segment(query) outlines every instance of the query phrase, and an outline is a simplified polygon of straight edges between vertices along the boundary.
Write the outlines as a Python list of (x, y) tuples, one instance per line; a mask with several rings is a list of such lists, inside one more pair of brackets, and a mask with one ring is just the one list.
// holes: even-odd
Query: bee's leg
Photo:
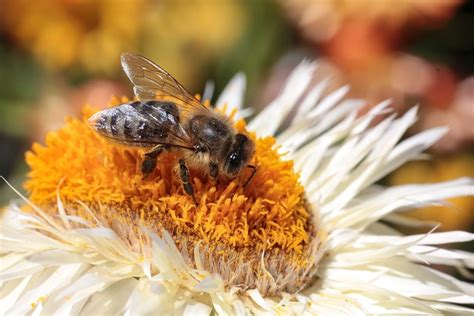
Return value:
[(192, 197), (193, 201), (197, 204), (194, 194), (194, 190), (190, 181), (189, 176), (190, 178), (189, 170), (186, 165), (184, 159), (180, 159), (179, 161), (180, 169), (180, 174), (183, 186), (185, 192)]
[(209, 167), (209, 172), (210, 176), (212, 179), (216, 179), (218, 176), (218, 167), (217, 163), (213, 162), (210, 162)]
[(147, 177), (149, 174), (155, 170), (157, 163), (157, 159), (160, 154), (165, 150), (169, 149), (169, 146), (161, 144), (159, 144), (151, 149), (149, 152), (145, 153), (145, 156), (143, 161), (142, 162), (141, 169), (143, 176), (143, 177)]
[(217, 183), (218, 171), (218, 164), (214, 162), (210, 162), (209, 165), (209, 174), (212, 180), (214, 185)]
[(245, 188), (253, 178), (256, 172), (257, 168), (256, 166), (252, 165), (248, 164), (250, 165), (245, 166), (248, 168), (253, 169), (251, 174), (249, 178), (246, 181), (243, 187)]

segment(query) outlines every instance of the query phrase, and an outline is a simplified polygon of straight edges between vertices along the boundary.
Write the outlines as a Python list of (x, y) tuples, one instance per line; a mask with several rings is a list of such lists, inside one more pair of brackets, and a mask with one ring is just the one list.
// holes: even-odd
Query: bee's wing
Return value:
[(123, 70), (134, 85), (134, 93), (139, 99), (144, 100), (156, 99), (162, 97), (176, 99), (182, 102), (177, 102), (178, 107), (180, 107), (181, 112), (188, 112), (187, 114), (198, 111), (208, 111), (208, 109), (186, 90), (175, 78), (162, 68), (150, 60), (140, 55), (132, 53), (123, 53), (121, 56), (121, 62)]

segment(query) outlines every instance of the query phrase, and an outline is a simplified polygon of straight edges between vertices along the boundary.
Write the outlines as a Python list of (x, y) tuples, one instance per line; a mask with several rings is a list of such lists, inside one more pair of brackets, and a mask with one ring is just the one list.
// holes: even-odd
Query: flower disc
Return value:
[[(108, 224), (135, 251), (140, 251), (142, 243), (147, 243), (141, 228), (145, 227), (160, 235), (165, 230), (171, 234), (179, 250), (194, 267), (219, 274), (229, 286), (236, 286), (242, 289), (258, 288), (263, 294), (274, 295), (282, 291), (293, 293), (303, 288), (311, 281), (322, 253), (322, 235), (318, 229), (317, 222), (305, 199), (304, 190), (293, 170), (293, 163), (285, 160), (276, 152), (274, 137), (258, 138), (250, 134), (256, 144), (256, 151), (253, 162), (258, 170), (247, 187), (243, 185), (250, 175), (250, 170), (242, 171), (237, 179), (212, 182), (201, 170), (191, 170), (192, 182), (196, 192), (197, 206), (183, 190), (179, 177), (174, 171), (178, 153), (167, 153), (160, 156), (157, 169), (148, 177), (144, 179), (140, 171), (144, 150), (112, 144), (95, 133), (85, 122), (96, 110), (85, 107), (83, 120), (69, 119), (63, 128), (47, 135), (45, 147), (35, 143), (32, 151), (27, 154), (27, 162), (31, 168), (30, 177), (25, 185), (33, 202), (46, 209), (57, 211), (58, 194), (68, 214), (77, 215), (93, 221), (95, 217)], [(246, 126), (242, 120), (235, 125), (237, 130), (244, 131)]]

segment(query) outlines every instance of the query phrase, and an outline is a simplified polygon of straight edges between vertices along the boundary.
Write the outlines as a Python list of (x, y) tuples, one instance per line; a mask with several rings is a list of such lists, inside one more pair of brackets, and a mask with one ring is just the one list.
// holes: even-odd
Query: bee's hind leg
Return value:
[(192, 197), (192, 198), (196, 205), (197, 203), (195, 199), (193, 186), (190, 181), (190, 176), (189, 171), (183, 158), (179, 160), (180, 170), (180, 174), (183, 186), (184, 191), (189, 195)]
[(157, 163), (157, 159), (160, 154), (164, 151), (170, 148), (169, 147), (169, 146), (161, 144), (159, 144), (151, 149), (150, 151), (146, 153), (141, 165), (141, 170), (144, 178), (146, 177), (155, 170)]

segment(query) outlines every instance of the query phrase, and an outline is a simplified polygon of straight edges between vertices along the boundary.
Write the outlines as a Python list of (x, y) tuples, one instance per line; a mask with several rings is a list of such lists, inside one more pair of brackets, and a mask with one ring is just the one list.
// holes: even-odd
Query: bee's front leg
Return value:
[(218, 179), (217, 181), (218, 176), (218, 172), (219, 168), (218, 169), (218, 164), (214, 162), (210, 162), (209, 165), (209, 172), (210, 178), (214, 181), (212, 182), (215, 186), (218, 182)]
[(210, 162), (209, 167), (209, 172), (210, 176), (212, 179), (216, 179), (218, 176), (218, 165), (214, 162)]
[(143, 162), (142, 160), (141, 170), (144, 178), (148, 176), (149, 174), (155, 170), (157, 163), (157, 159), (160, 154), (165, 150), (169, 149), (169, 146), (163, 144), (159, 144), (151, 149), (149, 152), (145, 153), (145, 156)]
[(180, 174), (183, 186), (185, 192), (192, 197), (193, 201), (197, 204), (196, 199), (195, 201), (194, 191), (193, 187), (190, 181), (190, 176), (189, 171), (183, 158), (179, 160), (180, 170)]

